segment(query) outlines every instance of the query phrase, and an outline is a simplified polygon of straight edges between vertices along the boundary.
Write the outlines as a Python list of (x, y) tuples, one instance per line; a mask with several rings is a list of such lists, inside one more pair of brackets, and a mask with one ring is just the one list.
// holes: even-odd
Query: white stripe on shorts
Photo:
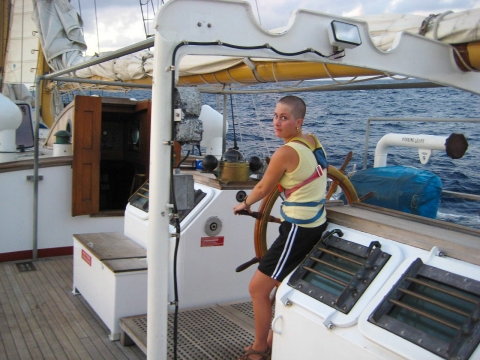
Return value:
[(295, 237), (297, 232), (298, 226), (292, 223), (292, 227), (288, 235), (286, 243), (278, 262), (276, 267), (271, 277), (271, 278), (276, 279), (279, 275), (283, 269), (286, 261), (287, 261), (289, 255), (294, 242)]

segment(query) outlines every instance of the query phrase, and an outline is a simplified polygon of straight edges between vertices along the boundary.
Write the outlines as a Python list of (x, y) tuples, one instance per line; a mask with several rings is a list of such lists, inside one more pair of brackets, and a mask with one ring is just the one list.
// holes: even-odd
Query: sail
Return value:
[(43, 52), (50, 67), (54, 70), (58, 70), (75, 65), (77, 63), (82, 61), (82, 54), (87, 48), (83, 35), (82, 26), (82, 21), (80, 16), (68, 0), (33, 0), (35, 4), (33, 19), (37, 27), (40, 34), (40, 40)]
[(368, 22), (370, 35), (375, 45), (380, 49), (386, 51), (393, 49), (396, 45), (402, 32), (407, 32), (422, 35), (428, 38), (438, 40), (450, 44), (459, 44), (480, 41), (480, 8), (456, 13), (448, 12), (443, 14), (433, 15), (426, 17), (415, 15), (389, 14), (373, 15), (356, 17), (356, 19)]
[(35, 79), (39, 45), (37, 35), (37, 28), (31, 17), (33, 12), (33, 4), (32, 0), (11, 0), (12, 6), (11, 5), (10, 24), (8, 31), (8, 37), (6, 47), (6, 56), (4, 61), (3, 86), (2, 92), (5, 91), (6, 84), (23, 84), (27, 86), (33, 85)]

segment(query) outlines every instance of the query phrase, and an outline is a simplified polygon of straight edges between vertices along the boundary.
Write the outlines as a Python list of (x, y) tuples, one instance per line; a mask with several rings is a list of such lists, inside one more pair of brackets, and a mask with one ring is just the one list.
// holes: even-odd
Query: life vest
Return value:
[(315, 141), (316, 145), (314, 147), (307, 141), (302, 138), (296, 137), (293, 138), (289, 141), (294, 141), (299, 142), (307, 146), (313, 153), (317, 161), (317, 165), (312, 175), (294, 187), (289, 189), (285, 189), (279, 184), (277, 184), (279, 191), (284, 193), (286, 200), (294, 192), (304, 186), (315, 180), (317, 178), (323, 176), (324, 170), (328, 168), (328, 162), (326, 158), (326, 154), (321, 144), (317, 138), (313, 134), (309, 134)]
[[(281, 216), (287, 221), (296, 224), (308, 224), (314, 222), (320, 218), (324, 211), (324, 205), (327, 199), (323, 199), (319, 201), (309, 202), (292, 202), (284, 201), (280, 210)], [(285, 189), (279, 184), (277, 184), (279, 191), (284, 193), (286, 200), (294, 192), (318, 178), (324, 175), (324, 171), (328, 167), (328, 163), (326, 159), (326, 155), (318, 139), (312, 134), (308, 134), (315, 139), (316, 146), (314, 147), (307, 141), (302, 138), (295, 137), (289, 141), (293, 141), (300, 142), (308, 147), (314, 154), (317, 161), (317, 165), (312, 175), (294, 187), (289, 189)], [(322, 205), (317, 214), (313, 217), (309, 219), (298, 219), (292, 218), (286, 215), (283, 210), (283, 206), (295, 206), (316, 207)]]

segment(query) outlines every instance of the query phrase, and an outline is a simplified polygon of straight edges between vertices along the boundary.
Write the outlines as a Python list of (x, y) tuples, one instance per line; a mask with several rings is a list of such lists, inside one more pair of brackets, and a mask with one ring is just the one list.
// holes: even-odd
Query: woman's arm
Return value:
[(299, 160), (297, 152), (289, 146), (283, 146), (276, 150), (271, 159), (266, 172), (261, 180), (254, 188), (246, 200), (246, 204), (243, 202), (234, 207), (234, 213), (236, 214), (241, 210), (249, 210), (250, 206), (262, 199), (271, 192), (271, 189), (277, 185), (285, 172), (291, 172), (298, 166)]

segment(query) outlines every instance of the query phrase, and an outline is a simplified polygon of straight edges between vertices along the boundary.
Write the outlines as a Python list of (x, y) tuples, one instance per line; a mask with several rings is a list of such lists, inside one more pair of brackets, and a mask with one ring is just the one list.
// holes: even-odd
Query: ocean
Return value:
[[(307, 105), (307, 113), (304, 123), (304, 131), (316, 134), (326, 150), (331, 165), (340, 167), (347, 153), (353, 151), (353, 157), (346, 171), (363, 168), (366, 126), (368, 118), (377, 117), (404, 118), (408, 117), (431, 118), (480, 118), (480, 97), (473, 94), (450, 88), (343, 91), (291, 93), (303, 98)], [(469, 144), (466, 154), (460, 159), (452, 160), (442, 151), (434, 151), (428, 163), (423, 166), (419, 161), (417, 149), (409, 148), (391, 147), (388, 156), (387, 165), (411, 166), (430, 171), (441, 178), (444, 190), (480, 195), (480, 161), (474, 157), (480, 153), (480, 123), (422, 123), (393, 122), (376, 122), (371, 125), (370, 130), (367, 167), (373, 167), (373, 157), (376, 144), (382, 136), (389, 133), (437, 135), (447, 137), (454, 132), (464, 134)], [(228, 99), (228, 111), (229, 129), (227, 137), (227, 148), (234, 145), (232, 115), (230, 104), (233, 104), (233, 117), (239, 150), (247, 157), (258, 156), (262, 158), (270, 155), (283, 143), (274, 137), (272, 126), (273, 112), (277, 99), (288, 94), (269, 94), (235, 95)], [(441, 197), (437, 219), (480, 229), (480, 201)], [(217, 109), (223, 105), (223, 97), (209, 94), (202, 94), (202, 102)], [(122, 93), (113, 96), (128, 96), (139, 100), (150, 97), (151, 91), (133, 90), (126, 94)], [(307, 86), (315, 86), (329, 83), (324, 81), (308, 81)]]

